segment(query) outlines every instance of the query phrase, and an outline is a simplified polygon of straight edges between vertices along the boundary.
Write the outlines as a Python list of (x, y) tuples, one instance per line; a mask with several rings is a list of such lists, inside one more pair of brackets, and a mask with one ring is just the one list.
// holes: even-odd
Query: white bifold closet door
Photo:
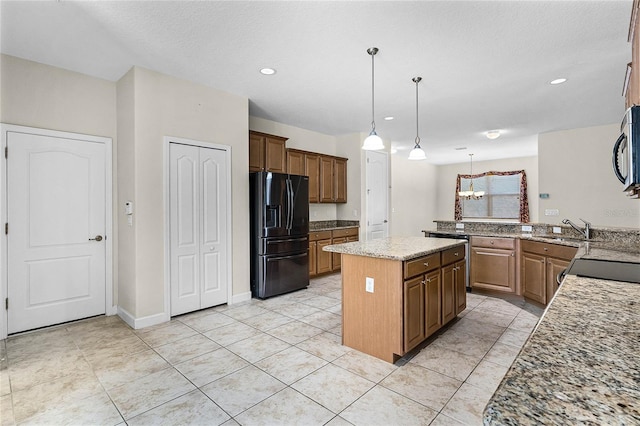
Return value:
[(229, 274), (227, 259), (227, 202), (228, 198), (227, 151), (175, 143), (169, 143), (170, 157), (170, 270), (171, 312), (172, 316), (226, 303)]

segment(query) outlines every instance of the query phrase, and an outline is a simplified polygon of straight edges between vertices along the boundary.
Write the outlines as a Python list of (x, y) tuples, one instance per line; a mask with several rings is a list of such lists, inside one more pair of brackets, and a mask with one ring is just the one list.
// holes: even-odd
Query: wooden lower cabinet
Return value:
[(441, 328), (443, 324), (441, 298), (442, 300), (442, 295), (441, 274), (439, 269), (425, 275), (425, 338), (430, 336)]
[(472, 237), (471, 240), (470, 284), (472, 288), (496, 291), (507, 293), (516, 293), (516, 246), (514, 238), (502, 238)]
[(446, 323), (456, 317), (456, 308), (455, 297), (456, 293), (455, 288), (455, 265), (451, 264), (442, 268), (442, 313), (443, 323)]
[(425, 282), (422, 275), (404, 282), (403, 300), (404, 332), (404, 350), (409, 351), (426, 338), (425, 329), (426, 324), (425, 317)]
[(337, 253), (324, 252), (322, 249), (324, 246), (349, 242), (358, 241), (359, 228), (354, 227), (331, 230), (319, 231), (311, 231), (309, 234), (309, 273), (311, 277), (321, 274), (338, 271), (341, 269), (341, 255)]
[(563, 271), (568, 265), (577, 252), (577, 248), (533, 241), (521, 241), (521, 285), (524, 297), (545, 305), (549, 303), (557, 290), (558, 286), (556, 279), (557, 275)]
[(313, 276), (317, 275), (317, 267), (316, 269), (317, 261), (317, 242), (315, 241), (310, 241), (309, 244), (309, 273), (310, 277)]
[(332, 253), (323, 251), (323, 247), (327, 246), (332, 244), (332, 240), (328, 239), (326, 240), (321, 240), (317, 241), (317, 250), (316, 269), (316, 273), (319, 274), (327, 273), (332, 271)]

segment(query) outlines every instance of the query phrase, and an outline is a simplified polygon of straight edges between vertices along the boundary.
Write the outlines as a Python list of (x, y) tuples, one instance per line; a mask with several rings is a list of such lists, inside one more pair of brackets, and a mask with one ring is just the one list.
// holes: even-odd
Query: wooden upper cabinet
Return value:
[(334, 162), (332, 157), (320, 156), (320, 202), (334, 202), (334, 197), (333, 170)]
[(316, 154), (305, 153), (305, 173), (309, 178), (309, 203), (318, 203), (320, 200), (320, 156)]
[(265, 167), (265, 146), (264, 139), (262, 136), (254, 134), (250, 132), (249, 137), (249, 172), (255, 172), (264, 171)]
[(286, 159), (287, 169), (287, 173), (297, 175), (306, 175), (305, 164), (305, 152), (288, 149), (286, 150), (287, 161)]
[(250, 131), (249, 136), (249, 172), (268, 171), (282, 173), (286, 173), (286, 156), (285, 143), (287, 138)]
[(334, 202), (341, 203), (347, 203), (347, 159), (337, 158), (334, 161), (333, 172), (334, 170)]

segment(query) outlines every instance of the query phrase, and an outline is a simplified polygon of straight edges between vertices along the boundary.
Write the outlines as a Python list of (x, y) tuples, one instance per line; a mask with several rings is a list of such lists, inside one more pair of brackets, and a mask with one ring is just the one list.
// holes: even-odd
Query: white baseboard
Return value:
[(118, 316), (125, 321), (128, 325), (134, 329), (139, 329), (147, 327), (169, 321), (169, 318), (163, 313), (152, 315), (145, 317), (140, 318), (136, 318), (124, 309), (122, 307), (118, 307)]
[(239, 294), (233, 295), (229, 304), (234, 304), (244, 302), (251, 300), (252, 296), (250, 291), (248, 292), (241, 293)]

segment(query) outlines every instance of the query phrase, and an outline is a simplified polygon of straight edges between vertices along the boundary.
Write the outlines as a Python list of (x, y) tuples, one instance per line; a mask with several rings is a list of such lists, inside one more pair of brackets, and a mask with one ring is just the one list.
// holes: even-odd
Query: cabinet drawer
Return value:
[(463, 259), (465, 258), (465, 248), (464, 244), (459, 246), (455, 247), (446, 250), (442, 252), (442, 265), (446, 265)]
[(353, 228), (337, 229), (332, 231), (332, 236), (333, 238), (342, 237), (354, 236), (358, 235), (358, 228)]
[(472, 237), (471, 242), (472, 246), (502, 249), (515, 249), (515, 239), (511, 238), (504, 238), (482, 237)]
[(320, 240), (331, 239), (332, 237), (332, 231), (328, 230), (326, 231), (310, 231), (309, 234), (309, 241), (316, 241)]
[(577, 251), (577, 248), (549, 243), (545, 243), (533, 241), (529, 241), (521, 240), (521, 249), (523, 252), (527, 252), (569, 261), (573, 259)]
[(435, 253), (430, 255), (411, 260), (404, 262), (404, 277), (409, 278), (432, 270), (437, 268), (441, 266), (440, 257), (440, 253)]

